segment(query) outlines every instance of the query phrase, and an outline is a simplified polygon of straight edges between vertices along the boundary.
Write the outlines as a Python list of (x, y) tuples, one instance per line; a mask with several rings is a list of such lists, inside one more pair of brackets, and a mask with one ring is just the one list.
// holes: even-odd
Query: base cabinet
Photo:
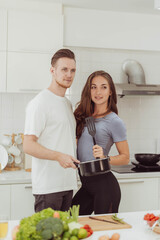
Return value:
[(0, 214), (3, 215), (8, 216), (6, 217), (10, 218), (10, 185), (0, 185)]
[[(117, 179), (120, 185), (121, 191), (121, 200), (119, 210), (119, 212), (124, 212), (145, 211), (153, 210), (159, 209), (160, 203), (159, 196), (160, 198), (160, 178), (147, 178), (143, 179), (137, 178), (139, 179)], [(32, 184), (12, 184), (8, 185), (4, 185), (0, 185), (0, 212), (2, 215), (6, 215), (12, 220), (18, 220), (30, 216), (34, 213), (34, 198), (32, 194)], [(78, 186), (80, 189), (81, 184), (79, 181)], [(77, 191), (74, 191), (74, 195), (75, 193)]]
[(141, 211), (157, 209), (159, 208), (159, 197), (158, 199), (159, 191), (158, 192), (159, 188), (158, 186), (159, 180), (158, 178), (149, 178), (147, 179), (129, 179), (119, 180), (119, 182), (121, 190), (121, 201), (119, 209), (119, 212), (128, 212)]
[(31, 184), (15, 184), (9, 185), (3, 184), (5, 185), (0, 185), (0, 214), (7, 216), (10, 220), (18, 220), (31, 215), (34, 213), (34, 198), (32, 194), (32, 188)]
[(34, 198), (32, 194), (32, 188), (31, 184), (18, 184), (14, 185), (11, 185), (11, 220), (17, 220), (21, 219), (25, 217), (31, 216), (34, 212)]

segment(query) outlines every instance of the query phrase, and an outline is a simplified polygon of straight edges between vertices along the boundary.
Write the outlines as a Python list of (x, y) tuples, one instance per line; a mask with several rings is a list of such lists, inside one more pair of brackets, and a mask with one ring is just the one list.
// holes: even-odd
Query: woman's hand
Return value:
[(94, 145), (93, 148), (93, 156), (96, 158), (104, 158), (103, 148), (102, 147), (98, 145)]

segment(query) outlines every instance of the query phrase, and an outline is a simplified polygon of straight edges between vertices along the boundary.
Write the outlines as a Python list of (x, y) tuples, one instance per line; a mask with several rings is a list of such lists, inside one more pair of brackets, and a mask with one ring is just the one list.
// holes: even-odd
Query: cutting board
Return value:
[[(119, 223), (117, 224), (110, 223), (106, 222), (93, 219), (91, 219), (88, 217), (79, 217), (78, 222), (83, 225), (87, 224), (91, 225), (90, 226), (93, 230), (94, 231), (112, 230), (119, 229), (124, 229), (131, 228), (132, 226), (125, 222), (124, 224)], [(114, 221), (111, 216), (112, 215), (103, 215), (99, 216), (93, 216), (99, 219), (103, 219), (114, 222)]]

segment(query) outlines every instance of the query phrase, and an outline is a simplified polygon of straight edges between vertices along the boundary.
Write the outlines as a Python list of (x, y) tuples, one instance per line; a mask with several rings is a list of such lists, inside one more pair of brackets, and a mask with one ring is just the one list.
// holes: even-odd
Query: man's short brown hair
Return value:
[(57, 61), (59, 60), (57, 59), (64, 58), (69, 58), (74, 60), (75, 62), (75, 56), (73, 52), (71, 50), (67, 49), (61, 49), (57, 51), (53, 56), (51, 60), (51, 65), (54, 67), (55, 66)]

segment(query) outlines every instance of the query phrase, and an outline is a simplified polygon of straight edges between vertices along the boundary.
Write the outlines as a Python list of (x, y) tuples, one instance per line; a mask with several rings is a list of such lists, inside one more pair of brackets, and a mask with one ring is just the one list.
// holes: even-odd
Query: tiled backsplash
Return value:
[(0, 93), (0, 139), (2, 138), (3, 134), (22, 133), (23, 133), (24, 129), (25, 113), (25, 109), (27, 104), (35, 95), (36, 94), (31, 94), (25, 93), (27, 94), (17, 93)]
[[(121, 67), (124, 60), (129, 59), (134, 59), (140, 62), (144, 69), (147, 83), (160, 84), (160, 72), (159, 68), (160, 60), (160, 52), (141, 51), (100, 49), (82, 48), (73, 48), (71, 48), (75, 53), (77, 61), (77, 70), (76, 77), (72, 86), (69, 91), (70, 97), (69, 97), (73, 104), (73, 106), (79, 101), (81, 92), (87, 78), (93, 71), (100, 70), (104, 70), (110, 73), (116, 83), (120, 80)], [(128, 142), (130, 147), (131, 159), (135, 152), (156, 152), (156, 142), (160, 135), (160, 96), (126, 96), (123, 98), (118, 98), (118, 103), (119, 115), (125, 122), (127, 129)], [(4, 133), (7, 134), (23, 132), (25, 117), (25, 109), (29, 100), (33, 98), (36, 94), (8, 93), (0, 93), (0, 140)], [(113, 146), (110, 154), (116, 154), (116, 150)]]

